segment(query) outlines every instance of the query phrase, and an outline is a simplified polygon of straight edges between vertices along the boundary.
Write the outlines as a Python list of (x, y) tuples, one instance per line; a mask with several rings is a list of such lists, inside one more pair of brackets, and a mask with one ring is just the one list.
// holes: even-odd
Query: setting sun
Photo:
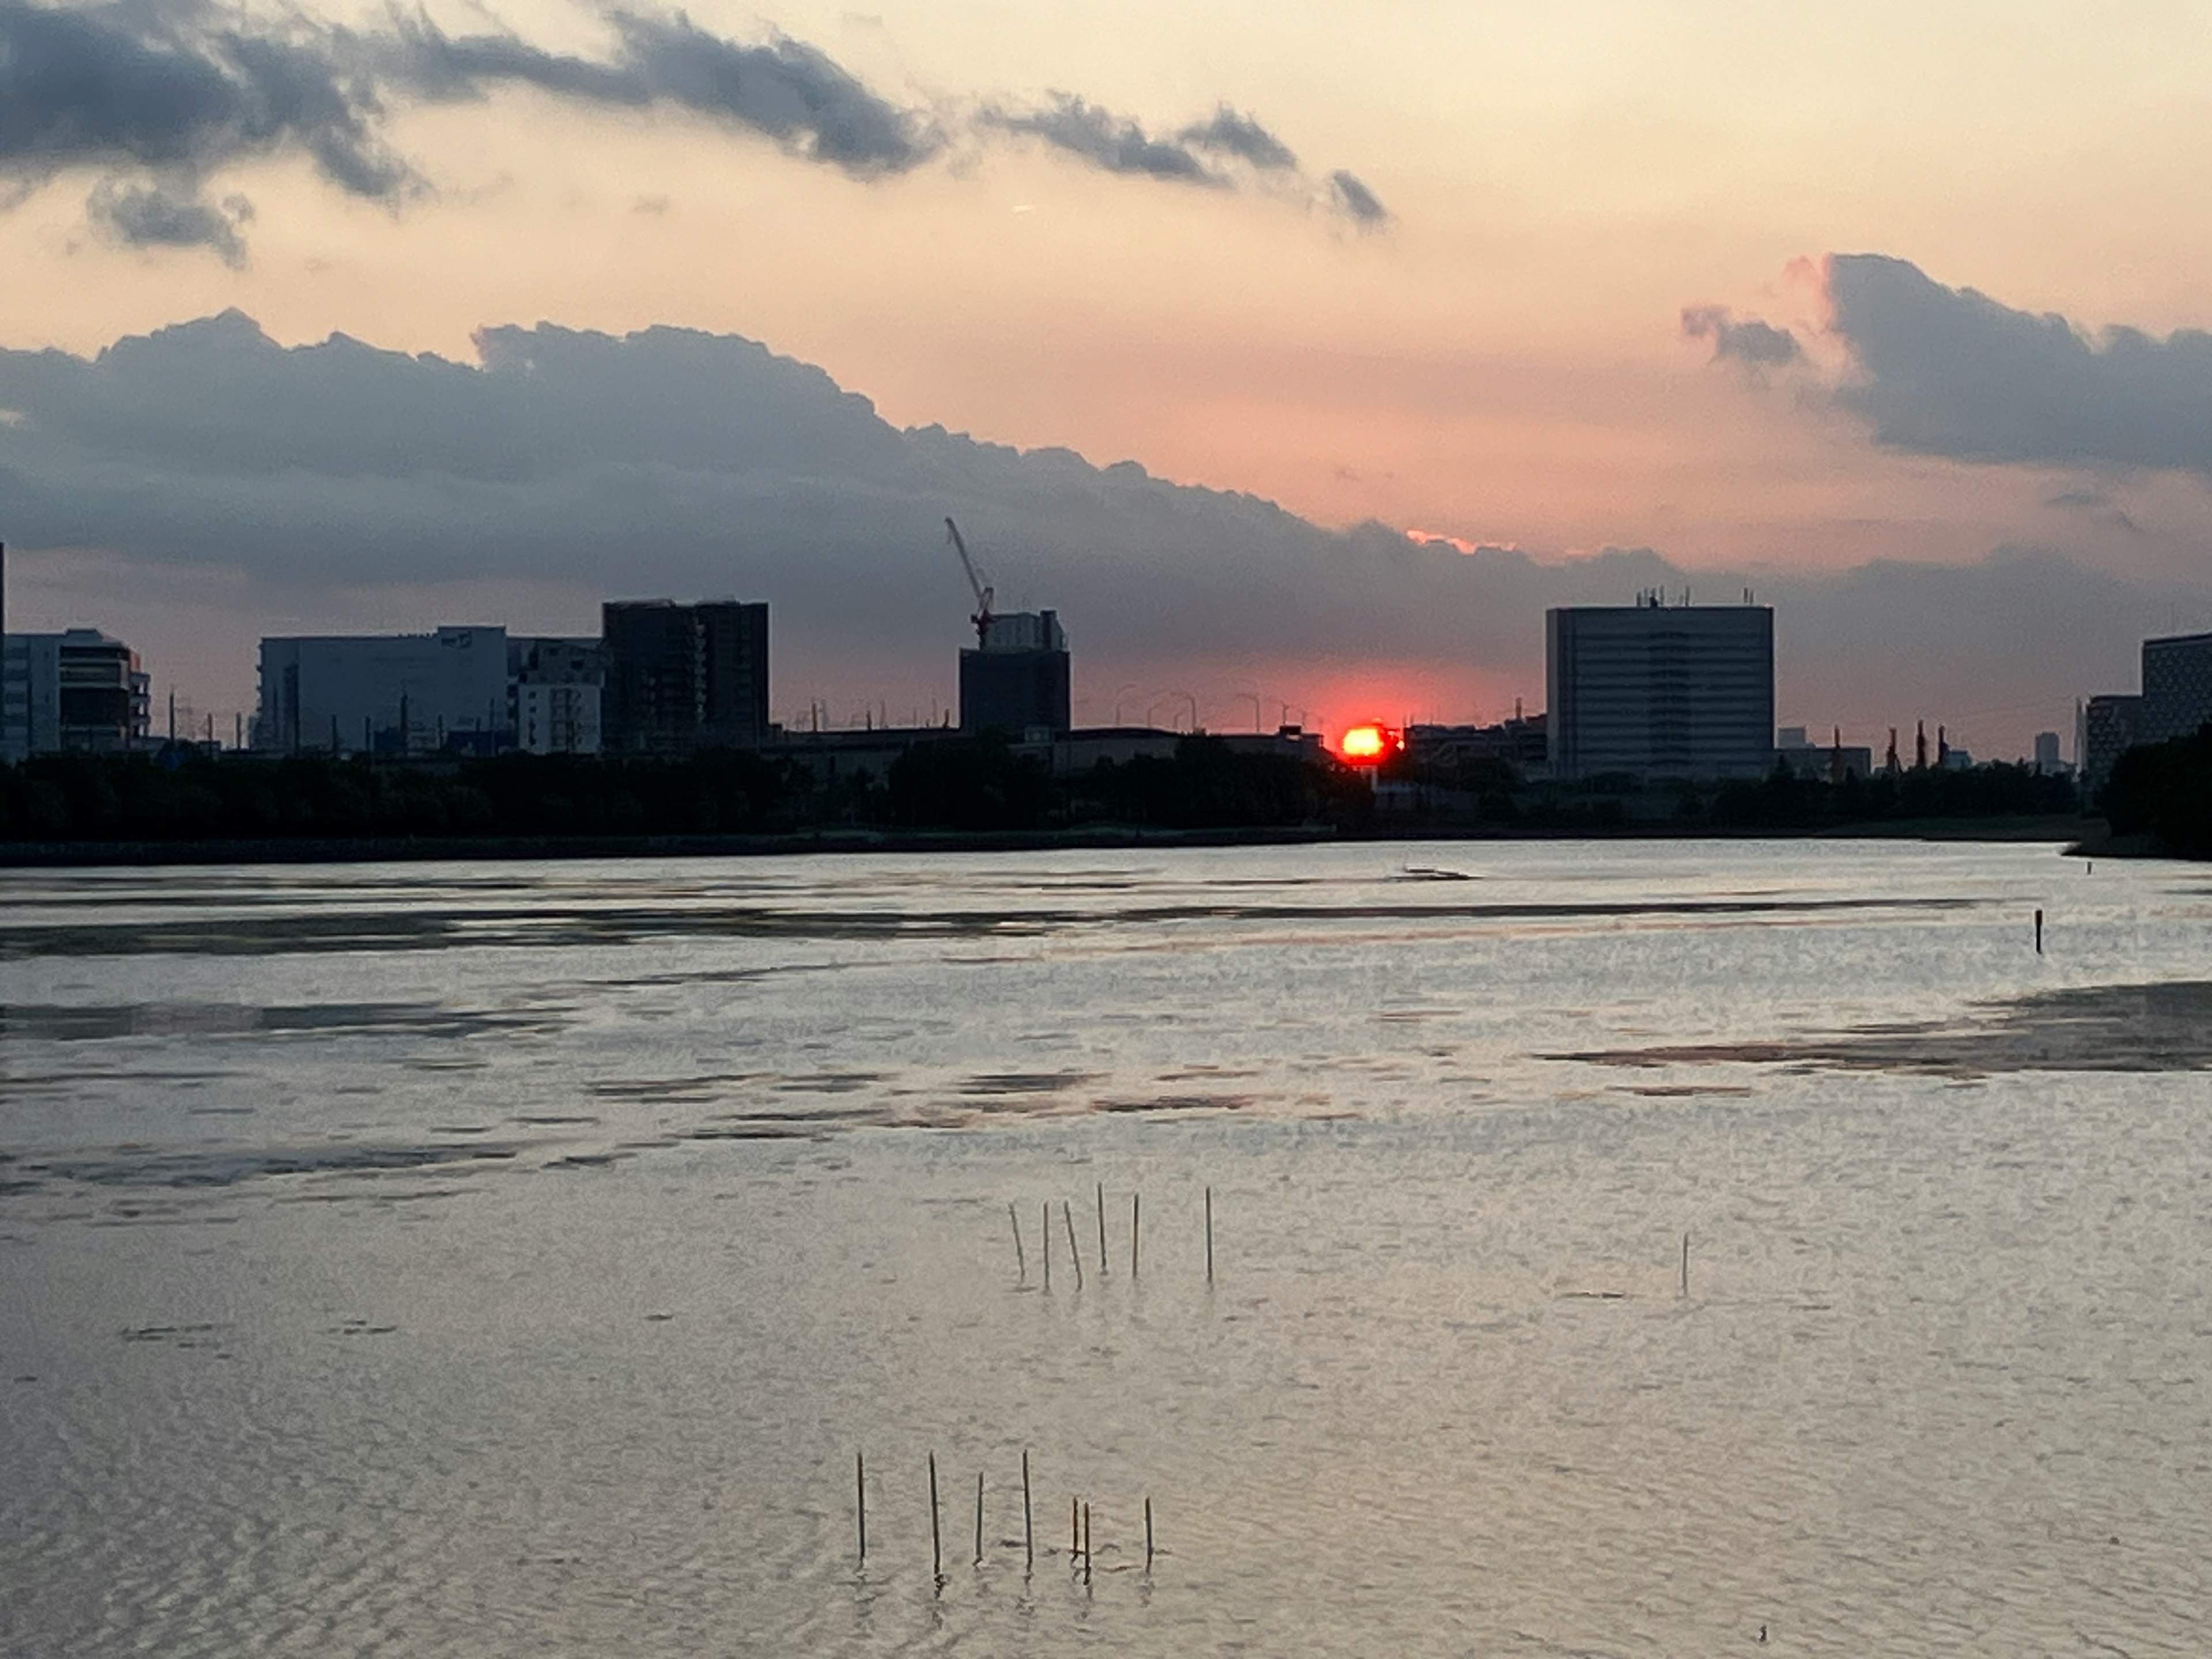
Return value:
[(1339, 741), (1339, 754), (1347, 763), (1361, 765), (1377, 765), (1400, 745), (1400, 738), (1389, 728), (1374, 722), (1350, 727)]

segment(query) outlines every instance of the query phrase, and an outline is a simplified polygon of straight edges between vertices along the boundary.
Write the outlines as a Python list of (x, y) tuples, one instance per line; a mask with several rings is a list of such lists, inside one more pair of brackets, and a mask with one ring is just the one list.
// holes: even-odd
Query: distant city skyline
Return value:
[[(970, 0), (611, 12), (556, 3), (439, 7), (404, 24), (378, 9), (46, 7), (0, 4), (21, 122), (0, 154), (14, 200), (0, 264), (0, 531), (15, 553), (11, 627), (104, 627), (141, 648), (163, 695), (219, 716), (250, 705), (258, 635), (495, 621), (529, 634), (587, 632), (602, 599), (726, 592), (778, 607), (777, 716), (827, 702), (835, 719), (951, 702), (963, 595), (929, 533), (945, 512), (974, 526), (1015, 603), (1059, 610), (1075, 647), (1078, 718), (1105, 720), (1133, 695), (1196, 704), (1210, 726), (1272, 716), (1492, 718), (1542, 698), (1541, 611), (1665, 585), (1775, 600), (1779, 718), (1879, 743), (1887, 725), (1942, 720), (1979, 755), (2022, 754), (2087, 693), (2126, 689), (2136, 639), (2211, 627), (2212, 301), (2200, 283), (2212, 229), (2185, 212), (2212, 149), (2211, 39), (2193, 15), (1877, 5), (1822, 15), (1734, 4), (1174, 8), (1144, 0), (1071, 12)], [(489, 415), (472, 386), (562, 352), (577, 372)], [(828, 376), (730, 379), (731, 336), (763, 343)], [(596, 385), (575, 342), (664, 325), (696, 332), (630, 341)], [(258, 326), (189, 330), (190, 352), (129, 343), (234, 307)], [(1027, 450), (1066, 448), (1105, 471), (951, 445), (932, 425)], [(1158, 479), (1281, 504), (1175, 496), (1112, 468), (1126, 458)], [(668, 448), (609, 454), (574, 441), (642, 427)], [(889, 427), (838, 416), (832, 386), (872, 398)], [(268, 64), (330, 97), (276, 102)], [(386, 350), (283, 354), (341, 334)], [(544, 532), (557, 525), (595, 541), (597, 565)], [(100, 393), (52, 349), (100, 361)]]

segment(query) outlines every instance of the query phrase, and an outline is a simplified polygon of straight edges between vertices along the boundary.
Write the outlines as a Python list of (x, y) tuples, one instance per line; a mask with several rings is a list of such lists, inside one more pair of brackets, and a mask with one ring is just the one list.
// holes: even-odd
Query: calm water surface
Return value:
[[(2066, 860), (2045, 848), (1666, 842), (0, 875), (0, 1650), (13, 1655), (809, 1653), (2203, 1654), (2212, 1638), (2212, 871)], [(855, 1559), (854, 1454), (867, 1456), (868, 1559)], [(942, 1583), (933, 1577), (927, 1456), (939, 1463)], [(1070, 1554), (1070, 1500), (1090, 1504), (1090, 1559)], [(1030, 1459), (1033, 1562), (1024, 1568), (1022, 1453)]]

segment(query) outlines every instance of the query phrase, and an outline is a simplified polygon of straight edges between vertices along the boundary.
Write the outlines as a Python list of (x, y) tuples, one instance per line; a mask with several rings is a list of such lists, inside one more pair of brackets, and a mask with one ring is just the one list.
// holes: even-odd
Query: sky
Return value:
[(130, 639), (194, 719), (251, 707), (258, 635), (501, 621), (518, 631), (592, 632), (602, 597), (739, 593), (775, 605), (774, 710), (785, 720), (925, 717), (949, 700), (969, 604), (941, 520), (957, 516), (1006, 599), (1058, 607), (1073, 640), (1080, 720), (1486, 719), (1542, 702), (1544, 605), (1629, 600), (1640, 586), (1778, 605), (1779, 717), (1871, 744), (1923, 718), (1979, 754), (2017, 755), (2089, 691), (2132, 689), (2142, 635), (2212, 626), (2212, 218), (2197, 210), (2212, 162), (2212, 13), (2185, 4), (1678, 4), (938, 0), (872, 7), (520, 3), (243, 9), (188, 0), (0, 4), (0, 534), (9, 541), (10, 629), (93, 623)]

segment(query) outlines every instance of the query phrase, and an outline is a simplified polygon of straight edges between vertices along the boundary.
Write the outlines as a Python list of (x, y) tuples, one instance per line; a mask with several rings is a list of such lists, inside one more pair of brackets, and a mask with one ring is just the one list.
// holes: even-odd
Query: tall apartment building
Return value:
[(959, 726), (964, 732), (1000, 730), (1018, 741), (1035, 732), (1064, 735), (1072, 726), (1071, 660), (1066, 636), (1054, 610), (1039, 612), (1021, 612), (991, 617), (978, 647), (963, 648), (959, 654)]
[(757, 748), (769, 736), (768, 605), (721, 600), (687, 605), (659, 600), (611, 602), (603, 606), (604, 691), (602, 700), (603, 750), (614, 754), (680, 755), (712, 748)]
[(1774, 660), (1771, 607), (1747, 604), (1730, 606), (1668, 605), (1649, 597), (1635, 606), (1553, 608), (1547, 614), (1547, 678), (1550, 762), (1553, 777), (1568, 781), (1615, 775), (1645, 781), (1759, 777), (1770, 770), (1774, 760)]
[(33, 755), (67, 752), (115, 753), (142, 746), (150, 735), (150, 684), (136, 653), (122, 641), (92, 629), (73, 629), (60, 633), (8, 635), (0, 638), (0, 760), (16, 762)]
[(2148, 744), (2192, 734), (2212, 716), (2212, 633), (2145, 640), (2141, 648), (2141, 704), (2136, 742)]
[(2101, 694), (2089, 697), (2077, 713), (2076, 757), (2083, 788), (2094, 791), (2106, 782), (2120, 754), (2140, 741), (2142, 697), (2131, 694)]
[(489, 753), (509, 741), (508, 640), (501, 627), (441, 627), (426, 635), (270, 637), (260, 641), (258, 703), (252, 740), (257, 750), (281, 752), (421, 754), (455, 750)]

